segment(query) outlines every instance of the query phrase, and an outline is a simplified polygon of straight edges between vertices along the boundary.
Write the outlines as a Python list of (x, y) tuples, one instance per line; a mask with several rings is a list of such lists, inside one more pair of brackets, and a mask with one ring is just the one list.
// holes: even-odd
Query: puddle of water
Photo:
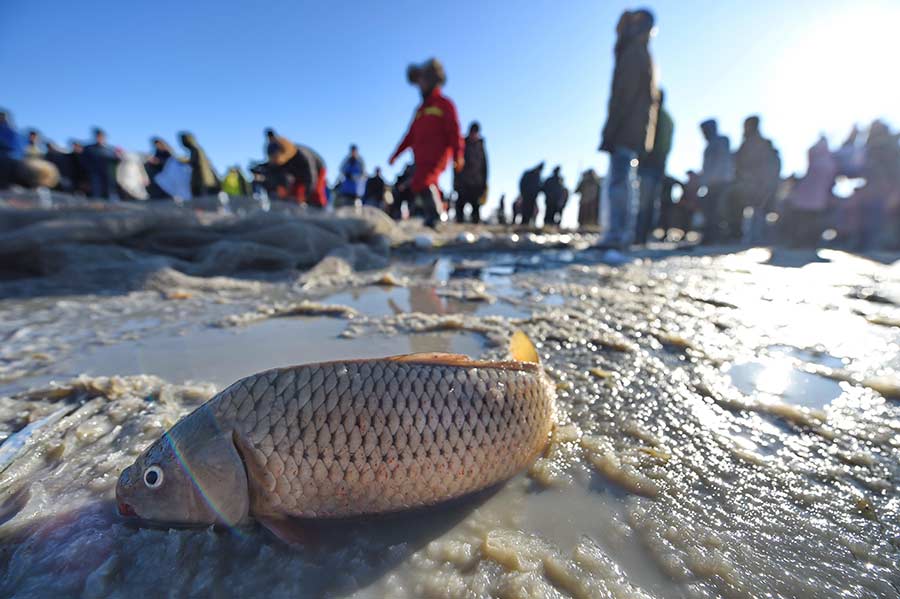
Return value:
[(529, 312), (501, 300), (491, 303), (480, 301), (470, 301), (438, 295), (434, 287), (421, 286), (385, 288), (373, 286), (353, 289), (328, 296), (322, 299), (323, 303), (344, 305), (352, 307), (366, 315), (380, 317), (399, 313), (418, 312), (428, 314), (467, 314), (492, 315), (508, 317), (528, 317)]
[(184, 336), (162, 336), (145, 338), (134, 342), (101, 347), (84, 352), (67, 363), (63, 362), (57, 371), (73, 376), (83, 373), (95, 376), (143, 374), (157, 375), (170, 382), (203, 381), (212, 382), (220, 388), (248, 375), (271, 368), (311, 362), (359, 358), (370, 358), (417, 352), (450, 352), (478, 356), (484, 346), (477, 336), (464, 333), (432, 333), (403, 336), (376, 336), (359, 339), (337, 338), (347, 325), (343, 320), (323, 318), (284, 318), (265, 321), (245, 328), (231, 329), (202, 329)]
[(842, 389), (838, 382), (813, 374), (798, 370), (787, 360), (763, 359), (754, 361), (739, 362), (730, 366), (727, 371), (733, 385), (745, 395), (768, 395), (777, 397), (784, 402), (811, 408), (822, 408), (841, 395)]

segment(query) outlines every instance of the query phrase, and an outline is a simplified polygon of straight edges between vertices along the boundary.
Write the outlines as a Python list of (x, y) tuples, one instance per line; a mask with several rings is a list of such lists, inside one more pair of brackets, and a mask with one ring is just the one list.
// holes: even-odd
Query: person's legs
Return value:
[(718, 242), (720, 237), (719, 232), (720, 225), (719, 206), (719, 192), (721, 188), (718, 184), (711, 184), (707, 186), (707, 193), (701, 200), (701, 204), (704, 218), (703, 233), (703, 243), (708, 245)]
[(646, 244), (649, 235), (652, 229), (654, 217), (656, 211), (655, 207), (656, 201), (660, 191), (660, 175), (658, 169), (648, 168), (640, 172), (639, 204), (636, 222), (635, 235), (635, 242), (639, 244)]
[(455, 204), (455, 219), (456, 223), (464, 223), (465, 220), (464, 215), (464, 211), (468, 198), (465, 190), (461, 189), (457, 191), (457, 198)]
[(471, 209), (471, 217), (472, 223), (476, 224), (480, 224), (480, 213), (481, 197), (484, 191), (477, 191), (471, 195), (473, 196), (470, 201)]
[(635, 152), (626, 148), (618, 147), (610, 154), (609, 175), (609, 227), (605, 234), (603, 244), (626, 246), (630, 243), (633, 226), (631, 222), (631, 217), (634, 200), (633, 167), (632, 162), (636, 156)]

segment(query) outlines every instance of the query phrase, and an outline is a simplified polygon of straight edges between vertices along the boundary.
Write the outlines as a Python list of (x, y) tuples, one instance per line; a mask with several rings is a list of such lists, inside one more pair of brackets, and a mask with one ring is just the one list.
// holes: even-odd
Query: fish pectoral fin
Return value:
[(315, 530), (304, 525), (302, 521), (288, 517), (272, 516), (255, 516), (260, 525), (271, 533), (280, 540), (291, 545), (296, 545), (313, 546), (318, 545), (320, 541), (319, 536)]
[(400, 355), (387, 358), (389, 361), (409, 363), (452, 365), (468, 365), (474, 361), (468, 356), (460, 354), (444, 353), (435, 352), (431, 353), (419, 353)]
[(511, 337), (509, 350), (512, 357), (515, 361), (539, 364), (540, 360), (537, 350), (533, 343), (525, 333), (518, 329)]

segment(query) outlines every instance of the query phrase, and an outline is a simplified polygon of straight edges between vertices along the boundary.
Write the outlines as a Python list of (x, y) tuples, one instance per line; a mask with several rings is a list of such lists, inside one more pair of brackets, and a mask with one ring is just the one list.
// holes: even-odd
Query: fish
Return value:
[(357, 517), (431, 506), (489, 488), (524, 470), (545, 450), (555, 418), (555, 390), (542, 367), (536, 349), (525, 334), (518, 331), (511, 337), (509, 361), (483, 361), (456, 354), (420, 353), (373, 359), (327, 362), (272, 369), (238, 380), (176, 423), (122, 471), (115, 490), (119, 514), (155, 524), (178, 527), (203, 526), (239, 526), (254, 519), (283, 539), (291, 519)]

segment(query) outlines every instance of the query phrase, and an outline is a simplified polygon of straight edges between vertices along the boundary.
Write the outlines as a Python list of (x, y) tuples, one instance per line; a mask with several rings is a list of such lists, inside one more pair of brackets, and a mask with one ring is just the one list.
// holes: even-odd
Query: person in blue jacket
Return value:
[(25, 147), (23, 139), (13, 125), (11, 118), (8, 113), (0, 111), (0, 189), (4, 189), (11, 184), (22, 184), (24, 173), (23, 159)]
[(354, 205), (356, 200), (362, 197), (366, 181), (367, 180), (364, 160), (360, 157), (357, 145), (351, 145), (349, 154), (342, 163), (340, 168), (341, 182), (339, 187), (338, 196), (336, 203), (336, 207), (348, 205)]

